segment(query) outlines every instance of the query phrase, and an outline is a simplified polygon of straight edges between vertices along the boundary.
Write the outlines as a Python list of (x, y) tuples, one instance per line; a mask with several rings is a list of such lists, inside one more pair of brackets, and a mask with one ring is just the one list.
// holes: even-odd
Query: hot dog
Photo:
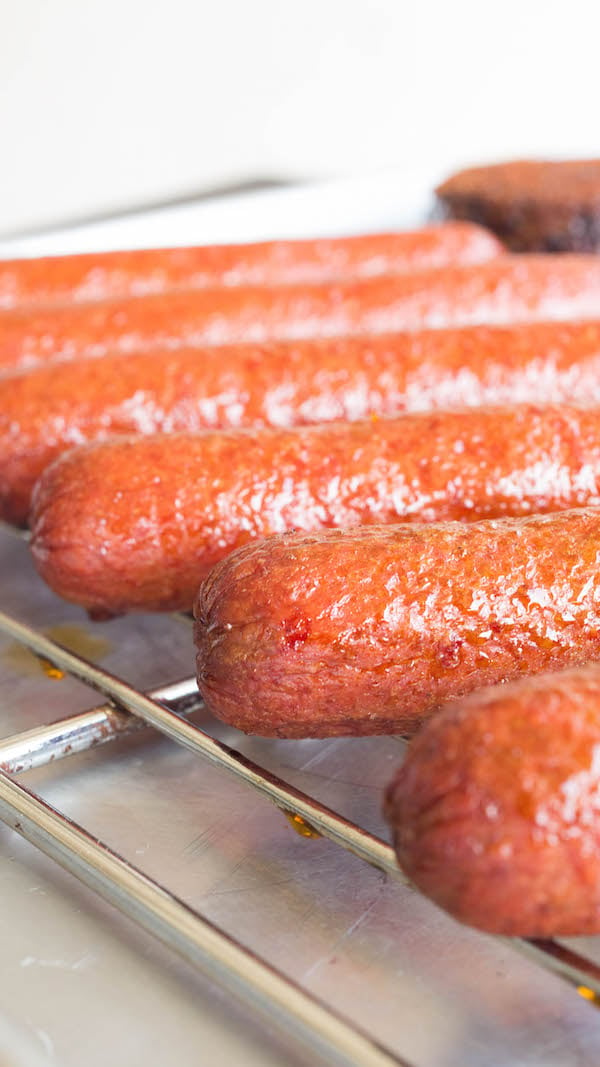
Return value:
[(434, 268), (453, 263), (479, 263), (500, 254), (503, 246), (488, 231), (469, 223), (458, 222), (432, 226), (413, 231), (310, 240), (264, 242), (251, 244), (122, 251), (0, 261), (0, 310), (22, 306), (85, 302), (163, 292), (174, 289), (245, 285), (311, 283), (335, 279), (366, 277)]
[(370, 333), (477, 323), (600, 316), (600, 260), (593, 256), (506, 256), (475, 266), (450, 267), (401, 276), (340, 283), (270, 287), (243, 287), (177, 292), (63, 308), (26, 312), (7, 312), (0, 316), (0, 368), (28, 366), (55, 360), (104, 355), (110, 351), (127, 353), (151, 349), (261, 341), (271, 338), (287, 339), (345, 334)]
[(216, 566), (201, 588), (195, 606), (198, 685), (208, 707), (216, 716), (245, 731), (268, 736), (297, 737), (411, 732), (443, 703), (479, 687), (523, 675), (580, 664), (600, 654), (600, 510), (591, 508), (533, 517), (425, 525), (376, 526), (274, 537), (239, 549)]
[(40, 572), (54, 590), (98, 615), (137, 610), (190, 609), (199, 583), (218, 560), (245, 542), (289, 529), (314, 530), (331, 526), (414, 521), (475, 519), (600, 503), (600, 409), (529, 407), (406, 416), (397, 419), (324, 425), (296, 429), (179, 435), (110, 442), (69, 452), (49, 468), (39, 484), (32, 515), (32, 549)]
[(554, 674), (545, 674), (477, 692), (435, 715), (410, 746), (406, 761), (386, 793), (386, 814), (392, 826), (400, 865), (419, 888), (462, 921), (499, 934), (543, 937), (600, 933), (600, 870), (599, 859), (600, 817), (600, 666), (593, 665)]
[(467, 169), (453, 175), (437, 188), (436, 192), (446, 217), (472, 220), (487, 226), (496, 233), (515, 251), (581, 252), (600, 252), (600, 159), (570, 160), (537, 160), (517, 160)]
[(554, 402), (568, 400), (600, 403), (600, 323), (523, 324), (512, 327), (473, 327), (358, 338), (346, 338), (236, 346), (215, 352), (184, 349), (169, 353), (142, 353), (128, 357), (113, 356), (39, 368), (0, 379), (0, 518), (19, 524), (26, 523), (32, 486), (49, 462), (68, 447), (119, 433), (154, 433), (248, 426), (291, 425), (445, 407), (529, 401)]

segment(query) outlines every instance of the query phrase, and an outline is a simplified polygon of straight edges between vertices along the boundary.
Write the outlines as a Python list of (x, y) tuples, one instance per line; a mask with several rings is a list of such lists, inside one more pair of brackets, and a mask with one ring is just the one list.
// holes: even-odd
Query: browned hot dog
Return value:
[(287, 737), (373, 734), (412, 731), (443, 703), (481, 686), (547, 670), (582, 664), (600, 655), (600, 509), (582, 509), (548, 515), (465, 523), (381, 526), (274, 537), (236, 551), (215, 567), (201, 589), (195, 606), (198, 684), (209, 709), (222, 719), (250, 733)]
[(427, 227), (412, 231), (307, 240), (282, 240), (259, 243), (108, 252), (0, 261), (0, 310), (32, 305), (51, 305), (144, 295), (178, 289), (244, 285), (312, 283), (335, 279), (368, 277), (434, 268), (454, 263), (480, 263), (503, 252), (501, 244), (491, 233), (470, 223), (457, 222)]
[(475, 266), (463, 266), (355, 282), (269, 287), (245, 287), (177, 292), (71, 307), (25, 312), (6, 312), (0, 316), (0, 368), (29, 366), (54, 360), (103, 355), (111, 351), (127, 353), (143, 350), (278, 339), (392, 331), (485, 322), (600, 317), (600, 258), (592, 256), (506, 256)]
[(53, 364), (0, 379), (0, 518), (21, 524), (26, 522), (33, 484), (51, 460), (70, 446), (120, 433), (170, 432), (245, 426), (292, 425), (446, 407), (531, 401), (552, 402), (568, 401), (600, 403), (600, 325), (596, 322), (525, 324), (508, 327), (479, 326), (357, 338), (344, 338), (236, 346), (215, 350), (181, 350)]
[(600, 252), (600, 160), (519, 160), (471, 168), (453, 175), (435, 190), (447, 216), (457, 219), (469, 219), (488, 226), (514, 251), (585, 252)]
[(406, 760), (387, 792), (386, 812), (393, 829), (400, 865), (420, 889), (462, 921), (499, 934), (546, 937), (600, 933), (600, 667), (595, 665), (534, 677), (478, 692), (436, 714), (410, 746)]

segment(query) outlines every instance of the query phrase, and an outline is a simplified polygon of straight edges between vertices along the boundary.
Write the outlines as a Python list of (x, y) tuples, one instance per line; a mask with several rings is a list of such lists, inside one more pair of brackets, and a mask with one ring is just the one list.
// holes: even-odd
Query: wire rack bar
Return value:
[(390, 872), (397, 873), (397, 866), (390, 846), (341, 817), (241, 754), (183, 719), (173, 712), (102, 669), (71, 652), (27, 626), (0, 612), (0, 629), (65, 671), (92, 687), (164, 734), (217, 766), (230, 772), (276, 804), (281, 809), (299, 815), (323, 834), (352, 851), (362, 859)]
[(129, 917), (254, 1010), (260, 1012), (271, 1024), (275, 1022), (284, 1033), (292, 1034), (310, 1048), (346, 1067), (408, 1067), (407, 1063), (376, 1042), (221, 930), (33, 793), (0, 772), (0, 819), (11, 827)]
[[(0, 769), (11, 775), (19, 774), (45, 765), (62, 757), (82, 752), (120, 737), (147, 728), (145, 723), (127, 712), (118, 710), (115, 706), (107, 704), (63, 719), (0, 739)], [(187, 678), (175, 683), (158, 688), (151, 693), (152, 699), (166, 701), (176, 715), (189, 715), (198, 710), (203, 706), (194, 678)]]
[[(214, 764), (233, 773), (273, 802), (284, 811), (299, 814), (309, 826), (371, 865), (407, 883), (397, 865), (391, 845), (355, 825), (303, 792), (284, 782), (270, 772), (179, 717), (177, 713), (158, 704), (157, 699), (169, 700), (168, 686), (145, 696), (112, 675), (71, 652), (31, 628), (0, 612), (0, 628), (55, 665), (85, 682), (180, 744), (209, 759)], [(504, 942), (577, 988), (584, 987), (600, 999), (600, 968), (596, 963), (550, 939), (542, 941), (532, 939), (502, 938)], [(45, 763), (41, 734), (53, 745), (53, 738), (61, 738), (66, 723), (77, 734), (77, 721), (108, 710), (101, 708), (0, 742), (0, 768), (13, 752), (23, 756), (27, 737), (35, 742), (38, 764)], [(179, 698), (190, 702), (196, 682), (190, 678), (176, 684)], [(68, 754), (59, 743), (54, 752), (60, 755)], [(117, 736), (125, 730), (123, 723), (112, 735)], [(109, 707), (110, 715), (119, 714)]]

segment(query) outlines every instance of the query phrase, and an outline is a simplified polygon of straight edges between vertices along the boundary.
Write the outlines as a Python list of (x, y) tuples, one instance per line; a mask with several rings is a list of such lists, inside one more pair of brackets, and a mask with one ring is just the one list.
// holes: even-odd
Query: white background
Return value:
[(0, 96), (1, 164), (0, 235), (197, 192), (228, 182), (267, 177), (312, 177), (373, 172), (388, 168), (450, 169), (465, 162), (520, 155), (600, 155), (600, 71), (599, 52), (600, 4), (595, 0), (505, 0), (501, 5), (478, 0), (412, 0), (101, 0), (0, 0)]

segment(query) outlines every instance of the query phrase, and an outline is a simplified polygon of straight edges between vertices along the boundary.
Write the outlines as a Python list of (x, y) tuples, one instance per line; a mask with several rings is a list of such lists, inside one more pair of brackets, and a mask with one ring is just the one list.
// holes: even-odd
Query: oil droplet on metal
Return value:
[[(75, 653), (91, 661), (98, 661), (105, 657), (112, 649), (112, 643), (103, 637), (96, 636), (80, 625), (65, 623), (49, 627), (43, 631), (45, 635)], [(39, 674), (40, 670), (51, 680), (62, 680), (65, 676), (65, 672), (52, 664), (45, 657), (39, 656), (20, 643), (14, 641), (1, 654), (2, 661), (13, 670), (22, 675), (30, 676)]]
[(43, 630), (45, 636), (57, 642), (72, 652), (90, 660), (97, 661), (105, 657), (113, 649), (113, 644), (107, 639), (89, 631), (83, 626), (76, 624), (65, 623), (56, 625)]
[(293, 811), (284, 810), (285, 817), (296, 833), (305, 838), (320, 838), (322, 835), (301, 816)]
[(39, 656), (36, 656), (43, 670), (47, 677), (53, 680), (62, 680), (65, 676), (65, 672), (61, 669), (55, 666), (49, 661), (43, 657)]
[(577, 987), (577, 993), (585, 999), (596, 1004), (596, 1005), (600, 1004), (600, 997), (593, 990), (588, 987), (582, 985)]
[(10, 644), (2, 653), (2, 661), (9, 669), (21, 676), (39, 676), (41, 671), (48, 677), (54, 680), (59, 680), (64, 676), (64, 672), (54, 666), (46, 659), (37, 655), (26, 647), (16, 642)]

